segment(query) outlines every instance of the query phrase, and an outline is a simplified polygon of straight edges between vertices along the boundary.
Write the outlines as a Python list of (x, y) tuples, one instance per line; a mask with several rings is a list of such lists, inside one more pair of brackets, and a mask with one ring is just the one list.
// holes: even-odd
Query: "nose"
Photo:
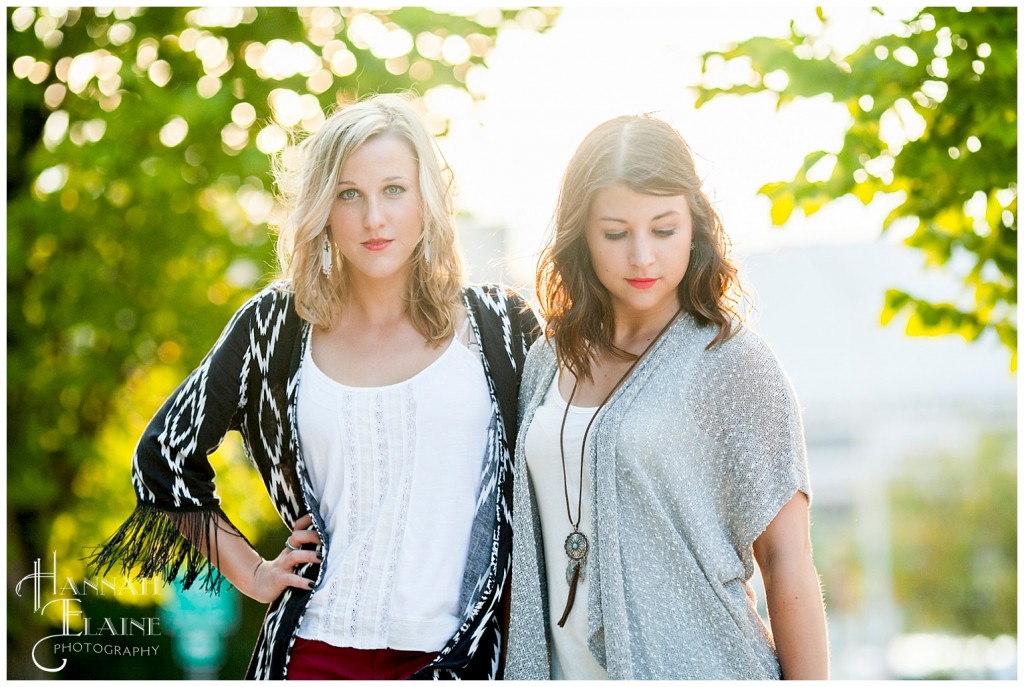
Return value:
[(371, 196), (366, 199), (363, 218), (364, 226), (369, 229), (375, 229), (381, 227), (384, 222), (384, 213), (379, 200)]
[(631, 243), (629, 257), (629, 262), (631, 266), (640, 267), (646, 267), (653, 263), (654, 259), (654, 254), (653, 247), (649, 239), (642, 235), (634, 235), (634, 239)]

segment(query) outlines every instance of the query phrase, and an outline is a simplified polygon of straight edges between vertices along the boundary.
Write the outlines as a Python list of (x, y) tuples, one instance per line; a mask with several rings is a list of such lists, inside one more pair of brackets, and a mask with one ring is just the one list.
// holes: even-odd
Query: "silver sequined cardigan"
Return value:
[[(770, 634), (756, 610), (749, 581), (754, 571), (752, 543), (797, 490), (810, 494), (802, 423), (797, 399), (774, 354), (761, 337), (744, 328), (730, 341), (705, 351), (716, 330), (699, 326), (685, 314), (666, 333), (601, 411), (591, 430), (590, 451), (594, 527), (587, 573), (590, 577), (589, 607), (572, 611), (588, 613), (589, 649), (613, 679), (779, 679), (780, 670)], [(542, 338), (533, 344), (526, 362), (520, 398), (520, 438), (515, 459), (512, 593), (507, 679), (550, 679), (550, 635), (547, 586), (536, 501), (527, 470), (524, 437), (557, 369), (553, 347)]]

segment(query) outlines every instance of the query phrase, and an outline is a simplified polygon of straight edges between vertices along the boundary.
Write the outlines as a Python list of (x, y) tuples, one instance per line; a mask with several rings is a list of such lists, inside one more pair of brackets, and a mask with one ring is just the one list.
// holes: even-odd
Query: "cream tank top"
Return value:
[(589, 451), (582, 472), (582, 511), (577, 508), (580, 496), (580, 459), (583, 434), (597, 408), (569, 406), (564, 435), (565, 461), (565, 476), (563, 480), (559, 435), (566, 404), (558, 388), (559, 375), (556, 374), (544, 400), (537, 409), (525, 439), (525, 453), (530, 481), (534, 489), (540, 520), (545, 568), (548, 583), (549, 623), (552, 638), (551, 657), (553, 679), (583, 680), (607, 679), (607, 672), (594, 657), (588, 647), (589, 574), (596, 563), (591, 556), (585, 567), (585, 575), (578, 583), (573, 607), (564, 627), (557, 625), (565, 606), (569, 591), (566, 569), (568, 561), (564, 548), (565, 539), (572, 530), (566, 507), (566, 485), (572, 517), (582, 512), (579, 529), (593, 542), (595, 538), (592, 515), (592, 493)]
[(351, 387), (333, 380), (317, 367), (307, 346), (298, 396), (298, 423), (303, 456), (330, 538), (325, 576), (311, 598), (297, 635), (336, 646), (366, 649), (388, 648), (428, 652), (440, 650), (459, 627), (463, 613), (459, 601), (492, 411), (482, 360), (455, 337), (438, 359), (408, 380), (384, 387)]

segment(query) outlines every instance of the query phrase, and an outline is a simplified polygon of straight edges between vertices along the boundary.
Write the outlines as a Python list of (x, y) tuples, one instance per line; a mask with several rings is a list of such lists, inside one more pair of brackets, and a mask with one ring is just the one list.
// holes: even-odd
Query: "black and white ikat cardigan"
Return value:
[[(219, 590), (222, 580), (214, 561), (209, 561), (189, 542), (201, 540), (215, 515), (227, 521), (214, 488), (214, 471), (207, 459), (230, 429), (240, 431), (247, 454), (257, 469), (282, 520), (288, 525), (309, 512), (326, 548), (331, 545), (301, 456), (296, 413), (302, 362), (312, 327), (296, 314), (293, 296), (282, 283), (265, 288), (237, 311), (208, 355), (161, 407), (145, 431), (134, 453), (132, 479), (137, 498), (137, 509), (91, 559), (96, 570), (106, 572), (119, 562), (124, 570), (137, 569), (140, 577), (179, 578), (186, 589), (199, 579), (204, 590)], [(526, 351), (539, 332), (536, 320), (521, 298), (499, 286), (469, 286), (462, 292), (476, 339), (480, 344), (491, 398), (492, 419), (462, 593), (463, 623), (432, 663), (412, 677), (428, 679), (492, 679), (501, 676), (504, 614), (507, 606), (511, 548), (512, 458), (517, 430), (517, 397)], [(246, 675), (247, 679), (285, 679), (297, 628), (313, 591), (289, 587), (269, 607)], [(303, 564), (295, 571), (319, 585), (324, 564)]]

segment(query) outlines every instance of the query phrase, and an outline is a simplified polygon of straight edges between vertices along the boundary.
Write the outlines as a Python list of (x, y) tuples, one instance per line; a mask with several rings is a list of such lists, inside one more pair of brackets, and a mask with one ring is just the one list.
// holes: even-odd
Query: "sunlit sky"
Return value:
[[(805, 221), (798, 211), (785, 231), (770, 229), (767, 200), (755, 192), (765, 182), (790, 178), (809, 151), (839, 149), (849, 114), (824, 97), (790, 104), (777, 112), (771, 95), (719, 99), (697, 110), (691, 86), (699, 80), (701, 54), (754, 35), (787, 36), (790, 20), (808, 28), (818, 24), (812, 6), (782, 9), (721, 6), (717, 8), (566, 6), (553, 28), (543, 34), (504, 28), (489, 59), (487, 98), (474, 110), (454, 102), (451, 109), (459, 113), (442, 147), (459, 180), (459, 205), (483, 223), (508, 227), (509, 267), (514, 275), (529, 275), (553, 212), (560, 176), (579, 142), (595, 125), (620, 114), (652, 112), (677, 126), (697, 156), (699, 169), (739, 254), (792, 242), (864, 241), (877, 239), (879, 222), (893, 203), (883, 203), (867, 212), (855, 199), (845, 199)], [(885, 30), (885, 22), (865, 7), (844, 7), (827, 11), (838, 20), (829, 35), (831, 44), (848, 49)]]

